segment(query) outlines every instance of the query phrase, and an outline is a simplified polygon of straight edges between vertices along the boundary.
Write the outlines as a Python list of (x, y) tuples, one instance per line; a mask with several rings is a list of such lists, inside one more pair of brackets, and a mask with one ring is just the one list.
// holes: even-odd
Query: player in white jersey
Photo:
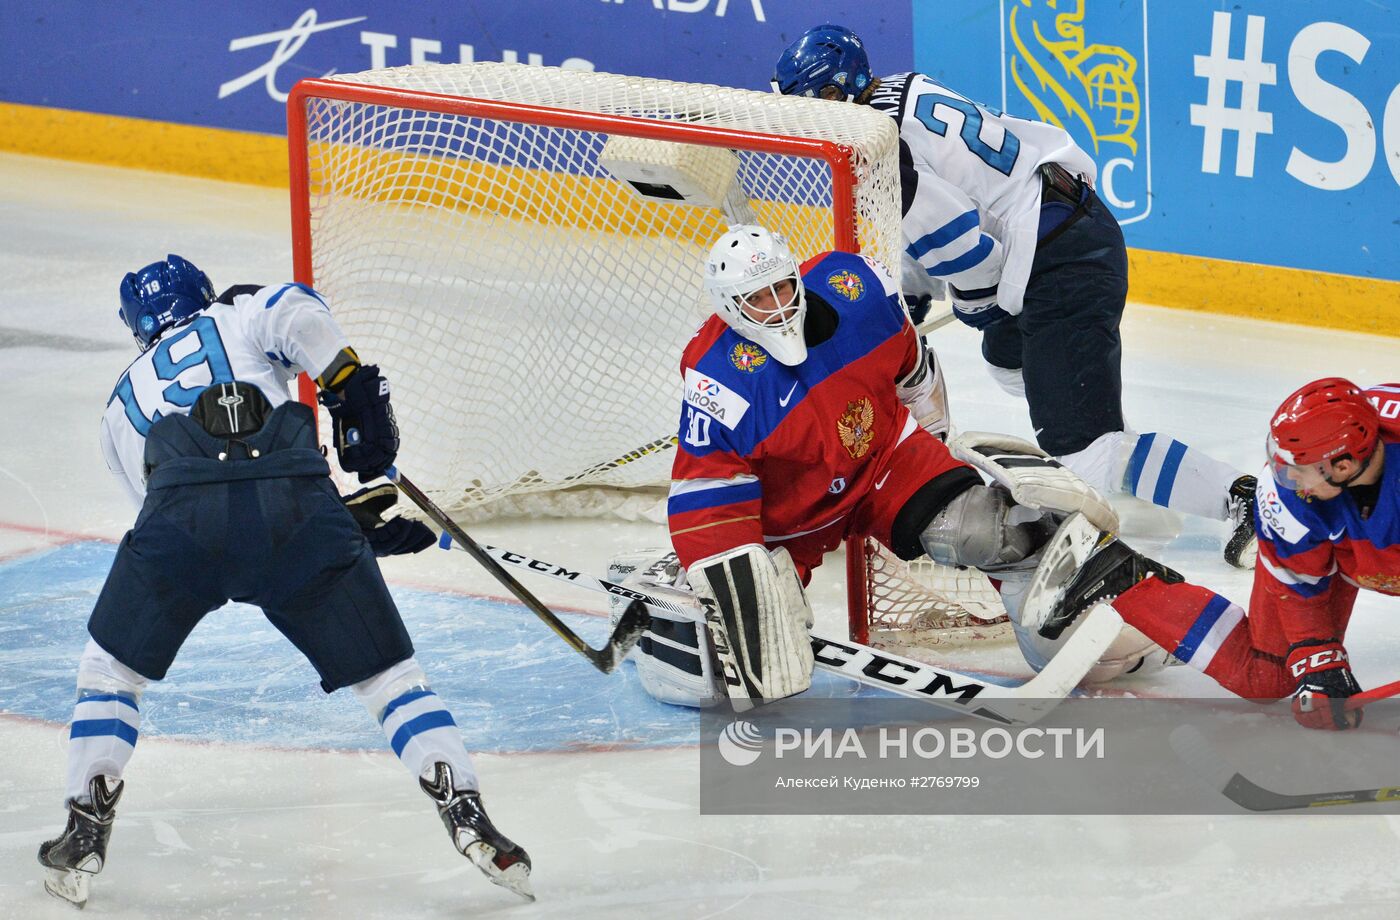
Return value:
[(780, 55), (772, 82), (776, 92), (865, 104), (892, 117), (899, 127), (905, 249), (904, 284), (912, 306), (946, 282), (957, 318), (983, 333), (982, 352), (993, 378), (1008, 392), (1026, 398), (1039, 445), (1103, 492), (1126, 492), (1159, 505), (1233, 524), (1223, 555), (1233, 566), (1252, 567), (1256, 550), (1253, 524), (1254, 478), (1158, 432), (1138, 434), (1125, 426), (1122, 409), (1120, 321), (1127, 297), (1127, 254), (1120, 226), (1095, 193), (1096, 164), (1061, 127), (1006, 115), (973, 101), (925, 75), (909, 72), (875, 80), (861, 40), (844, 26), (824, 25), (810, 29)]
[(108, 464), (141, 510), (135, 526), (124, 536), (88, 624), (90, 638), (78, 666), (78, 690), (68, 748), (66, 829), (39, 849), (48, 891), (82, 907), (91, 875), (102, 870), (125, 769), (138, 737), (141, 697), (149, 682), (161, 680), (188, 634), (204, 616), (233, 599), (257, 606), (315, 667), (326, 692), (349, 686), (383, 728), (393, 750), (433, 800), (455, 846), (494, 881), (530, 899), (528, 854), (494, 828), (481, 805), (475, 770), (451, 715), (429, 686), (374, 556), (421, 550), (433, 542), (433, 533), (415, 521), (382, 518), (395, 499), (393, 485), (363, 489), (341, 502), (317, 445), (313, 410), (289, 397), (289, 384), (301, 372), (313, 373), (334, 426), (337, 456), (342, 468), (368, 483), (392, 465), (399, 444), (387, 383), (375, 366), (362, 365), (318, 293), (300, 284), (233, 287), (216, 299), (207, 275), (175, 254), (123, 278), (120, 314), (143, 352), (119, 378), (101, 422), (101, 441)]

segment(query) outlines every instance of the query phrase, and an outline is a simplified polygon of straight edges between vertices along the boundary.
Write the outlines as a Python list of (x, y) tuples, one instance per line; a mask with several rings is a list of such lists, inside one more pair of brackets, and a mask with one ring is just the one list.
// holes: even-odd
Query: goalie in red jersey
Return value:
[[(896, 284), (880, 264), (853, 253), (827, 252), (798, 267), (783, 238), (757, 226), (735, 226), (715, 243), (706, 266), (705, 286), (716, 308), (685, 349), (681, 364), (685, 395), (667, 513), (674, 556), (652, 562), (638, 558), (609, 567), (613, 580), (632, 576), (652, 594), (675, 588), (679, 604), (698, 611), (693, 618), (672, 620), (657, 611), (634, 656), (644, 688), (663, 702), (707, 707), (730, 697), (778, 699), (806, 690), (812, 677), (811, 610), (803, 592), (812, 570), (849, 535), (872, 536), (905, 560), (926, 554), (941, 564), (974, 566), (1003, 580), (1003, 598), (1014, 607), (1017, 586), (1027, 585), (1037, 555), (1065, 513), (1087, 509), (1107, 527), (1113, 513), (1099, 495), (1033, 445), (998, 435), (943, 443), (948, 427), (943, 381), (933, 353), (924, 347), (903, 309)], [(708, 601), (705, 617), (694, 594)]]
[[(1347, 729), (1360, 724), (1360, 710), (1347, 711), (1344, 700), (1359, 691), (1345, 648), (1346, 630), (1359, 589), (1400, 597), (1400, 384), (1379, 385), (1364, 391), (1344, 378), (1325, 378), (1305, 385), (1285, 399), (1271, 419), (1268, 447), (1271, 475), (1259, 478), (1257, 526), (1259, 554), (1249, 612), (1210, 590), (1183, 582), (1179, 576), (1105, 535), (1071, 579), (1058, 589), (1032, 590), (1024, 610), (1046, 636), (1056, 636), (1083, 611), (1108, 599), (1126, 620), (1183, 661), (1199, 669), (1238, 696), (1257, 699), (1292, 697), (1295, 718), (1308, 728)], [(1042, 565), (1046, 571), (1066, 564), (1065, 555), (1050, 549)]]

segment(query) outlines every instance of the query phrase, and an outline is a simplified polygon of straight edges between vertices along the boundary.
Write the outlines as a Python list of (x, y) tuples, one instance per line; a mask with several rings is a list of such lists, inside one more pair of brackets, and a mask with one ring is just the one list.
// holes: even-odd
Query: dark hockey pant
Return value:
[(1082, 450), (1103, 434), (1124, 429), (1121, 402), (1121, 344), (1119, 328), (1128, 289), (1127, 255), (1122, 232), (1114, 216), (1090, 190), (1081, 215), (1036, 250), (1021, 314), (992, 325), (983, 332), (983, 358), (996, 367), (1022, 370), (1031, 419), (1039, 445), (1051, 455), (1060, 456)]

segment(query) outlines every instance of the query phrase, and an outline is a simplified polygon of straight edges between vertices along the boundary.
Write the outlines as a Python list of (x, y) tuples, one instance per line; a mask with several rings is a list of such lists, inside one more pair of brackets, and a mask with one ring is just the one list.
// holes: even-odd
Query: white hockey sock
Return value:
[(1231, 484), (1244, 473), (1166, 435), (1147, 433), (1138, 435), (1123, 475), (1123, 490), (1139, 498), (1180, 512), (1220, 520), (1227, 519), (1226, 497)]
[(414, 776), (426, 776), (435, 762), (445, 762), (452, 768), (454, 787), (459, 790), (477, 790), (479, 786), (473, 763), (454, 720), (439, 698), (427, 685), (426, 676), (412, 657), (352, 686), (352, 690), (381, 725), (395, 754)]
[(119, 778), (134, 752), (140, 725), (139, 700), (147, 682), (145, 678), (120, 663), (90, 639), (80, 662), (78, 672), (78, 698), (70, 727), (65, 794), (68, 799), (87, 799), (90, 780), (99, 774)]

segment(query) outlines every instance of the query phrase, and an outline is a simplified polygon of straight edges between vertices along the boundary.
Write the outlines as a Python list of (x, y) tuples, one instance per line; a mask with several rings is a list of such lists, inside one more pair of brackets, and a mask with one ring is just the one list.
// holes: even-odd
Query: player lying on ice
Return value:
[(1040, 572), (1026, 599), (1023, 615), (1046, 636), (1059, 636), (1083, 611), (1109, 600), (1122, 617), (1182, 661), (1206, 673), (1226, 689), (1244, 698), (1268, 700), (1291, 696), (1295, 718), (1308, 728), (1345, 729), (1360, 725), (1361, 710), (1346, 711), (1344, 700), (1361, 690), (1351, 672), (1344, 642), (1358, 588), (1400, 596), (1400, 384), (1386, 384), (1363, 391), (1346, 379), (1328, 378), (1309, 383), (1286, 398), (1273, 416), (1267, 445), (1272, 474), (1261, 478), (1256, 523), (1260, 558), (1247, 611), (1208, 589), (1184, 582), (1180, 575), (1136, 553), (1109, 535), (1091, 534), (1083, 564), (1066, 583), (1056, 569), (1074, 569), (1081, 554), (1059, 546), (1046, 551), (1042, 564), (1049, 588), (1040, 590)]
[[(1043, 546), (1066, 513), (1078, 509), (1111, 528), (1112, 512), (1095, 492), (1028, 443), (995, 435), (955, 442), (964, 463), (941, 440), (949, 431), (943, 381), (933, 353), (925, 349), (904, 311), (896, 285), (881, 265), (857, 255), (833, 251), (815, 257), (799, 269), (784, 240), (759, 226), (738, 226), (723, 235), (709, 254), (704, 282), (717, 310), (689, 342), (682, 359), (684, 402), (667, 514), (675, 557), (631, 566), (630, 583), (695, 611), (689, 619), (653, 609), (653, 623), (633, 654), (643, 686), (658, 700), (707, 707), (733, 696), (778, 699), (809, 687), (814, 662), (808, 636), (812, 616), (802, 588), (824, 555), (850, 536), (872, 536), (905, 560), (926, 554), (942, 564), (975, 566), (1000, 580), (1004, 603), (1014, 612)], [(1107, 653), (1097, 680), (1140, 666), (1155, 647), (1129, 630)], [(1029, 661), (1042, 667), (1055, 648), (1028, 630), (1017, 630)], [(1038, 507), (1014, 501), (1007, 486), (1038, 497)], [(707, 629), (694, 589), (716, 612)], [(987, 486), (975, 465), (995, 481)]]
[(381, 519), (394, 501), (393, 486), (363, 489), (341, 502), (317, 443), (312, 408), (290, 399), (288, 385), (303, 370), (314, 375), (335, 428), (338, 463), (367, 483), (393, 463), (399, 444), (387, 383), (377, 367), (362, 365), (319, 294), (299, 284), (234, 286), (217, 298), (206, 274), (174, 254), (123, 278), (119, 314), (143, 352), (118, 379), (100, 426), (106, 462), (141, 509), (121, 543), (89, 622), (90, 639), (79, 663), (67, 760), (67, 827), (38, 850), (48, 891), (82, 907), (91, 876), (102, 870), (127, 764), (137, 742), (142, 694), (149, 682), (162, 679), (188, 634), (204, 616), (232, 599), (257, 606), (316, 668), (326, 693), (349, 686), (382, 727), (392, 748), (434, 802), (455, 846), (495, 882), (530, 898), (528, 854), (494, 829), (481, 804), (472, 760), (450, 713), (428, 684), (374, 556), (422, 550), (433, 542), (431, 530), (402, 518)]
[(1095, 192), (1096, 163), (1062, 127), (998, 112), (973, 101), (922, 73), (904, 73), (875, 79), (861, 38), (843, 26), (827, 24), (811, 28), (780, 54), (771, 83), (778, 92), (867, 106), (892, 118), (899, 129), (905, 251), (901, 277), (915, 317), (947, 283), (957, 319), (982, 333), (982, 353), (992, 378), (1009, 394), (1026, 399), (1038, 444), (1104, 494), (1125, 493), (1185, 513), (1231, 522), (1223, 556), (1232, 566), (1253, 567), (1255, 551), (1250, 509), (1256, 479), (1161, 432), (1140, 434), (1127, 427), (1123, 416), (1120, 325), (1128, 290), (1128, 259), (1121, 227)]

